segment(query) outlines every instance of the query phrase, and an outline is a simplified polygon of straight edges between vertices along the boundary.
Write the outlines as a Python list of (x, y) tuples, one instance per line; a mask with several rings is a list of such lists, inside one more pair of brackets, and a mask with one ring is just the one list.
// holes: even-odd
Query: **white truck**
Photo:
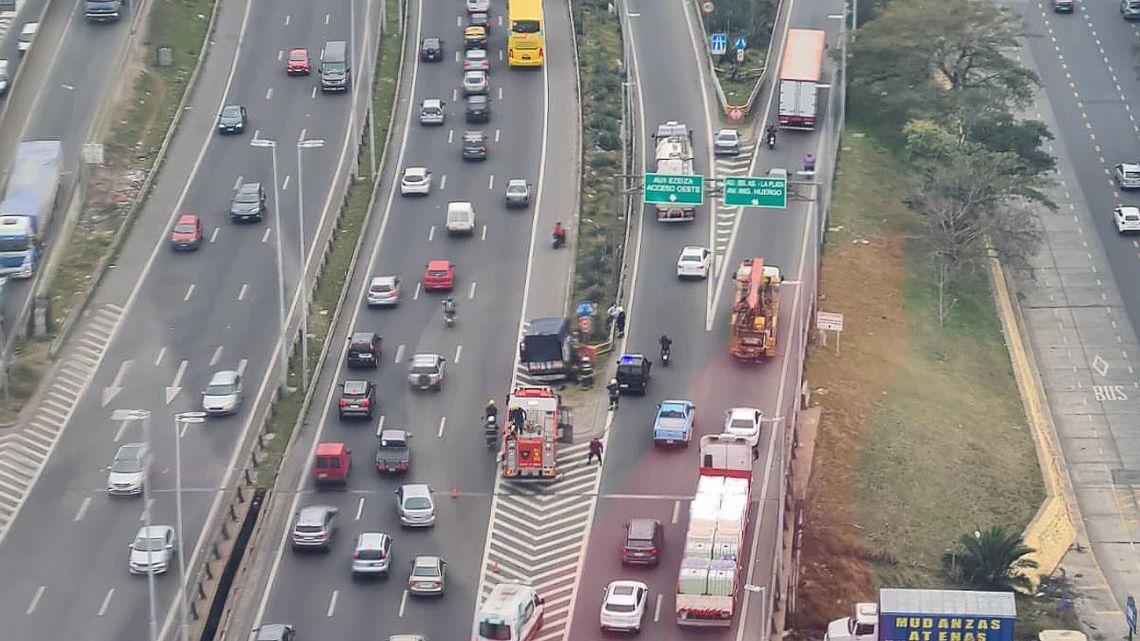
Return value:
[(813, 130), (818, 114), (818, 102), (817, 95), (825, 47), (825, 31), (789, 28), (787, 35), (778, 78), (778, 123), (781, 128)]
[(745, 582), (746, 554), (744, 535), (747, 529), (751, 497), (753, 451), (746, 437), (723, 434), (702, 436), (700, 443), (700, 467), (696, 494), (690, 503), (690, 516), (685, 542), (684, 552), (676, 588), (675, 601), (678, 624), (686, 626), (731, 626), (738, 598)]
[[(656, 143), (655, 152), (655, 173), (666, 175), (695, 175), (692, 139), (692, 131), (683, 123), (669, 121), (658, 125), (654, 138)], [(663, 222), (681, 222), (695, 220), (695, 209), (692, 205), (656, 204), (657, 220)]]

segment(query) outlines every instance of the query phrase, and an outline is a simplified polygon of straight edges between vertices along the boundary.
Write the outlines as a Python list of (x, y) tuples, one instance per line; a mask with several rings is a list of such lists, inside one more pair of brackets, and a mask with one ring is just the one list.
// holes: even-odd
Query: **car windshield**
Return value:
[(511, 25), (511, 30), (515, 33), (538, 33), (541, 29), (541, 25), (540, 21), (534, 20), (516, 20)]
[(376, 293), (384, 293), (389, 292), (394, 290), (393, 286), (389, 284), (373, 284), (369, 290)]
[(431, 509), (431, 503), (429, 499), (425, 497), (409, 497), (405, 499), (404, 506), (406, 509), (419, 510)]
[(259, 195), (255, 192), (239, 192), (235, 197), (235, 202), (246, 204), (256, 204), (259, 200)]
[(748, 419), (735, 418), (730, 421), (729, 427), (732, 429), (749, 430), (754, 429), (754, 423)]
[(685, 415), (684, 411), (676, 409), (663, 409), (660, 414), (660, 418), (664, 418), (683, 419)]
[(319, 525), (300, 525), (300, 524), (295, 527), (295, 531), (302, 533), (318, 533), (322, 531), (322, 527)]
[(117, 459), (112, 463), (111, 472), (118, 473), (134, 473), (141, 472), (142, 468), (140, 462), (136, 459), (130, 458), (132, 459)]
[(149, 538), (140, 536), (135, 539), (134, 544), (134, 549), (144, 551), (160, 551), (164, 549), (165, 543), (163, 537), (151, 537)]
[(422, 174), (414, 172), (410, 172), (405, 174), (404, 178), (405, 182), (421, 182), (424, 180), (424, 176)]
[(228, 106), (223, 109), (222, 113), (222, 117), (227, 118), (235, 118), (240, 117), (240, 108), (233, 106)]
[(518, 184), (509, 185), (507, 191), (510, 193), (526, 193), (526, 186)]
[(413, 576), (420, 577), (433, 577), (438, 578), (440, 575), (439, 569), (434, 565), (416, 565), (413, 570)]
[(175, 233), (191, 233), (195, 231), (195, 226), (191, 223), (178, 223), (174, 228)]
[(205, 393), (206, 395), (215, 396), (228, 395), (233, 393), (233, 386), (230, 384), (211, 384), (206, 388)]
[(297, 62), (305, 61), (307, 57), (307, 53), (304, 51), (295, 51), (290, 54), (289, 60)]

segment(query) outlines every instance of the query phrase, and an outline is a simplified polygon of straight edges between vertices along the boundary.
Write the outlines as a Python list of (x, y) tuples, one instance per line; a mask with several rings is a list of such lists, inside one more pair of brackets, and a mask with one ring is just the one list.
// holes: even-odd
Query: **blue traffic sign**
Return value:
[(745, 38), (741, 36), (737, 36), (734, 41), (734, 49), (741, 50), (746, 49), (747, 45), (747, 42)]
[(597, 308), (596, 304), (588, 300), (582, 300), (577, 306), (577, 317), (591, 317), (595, 315)]
[(722, 32), (723, 33), (714, 33), (710, 34), (710, 53), (713, 55), (723, 55), (727, 53), (727, 34)]

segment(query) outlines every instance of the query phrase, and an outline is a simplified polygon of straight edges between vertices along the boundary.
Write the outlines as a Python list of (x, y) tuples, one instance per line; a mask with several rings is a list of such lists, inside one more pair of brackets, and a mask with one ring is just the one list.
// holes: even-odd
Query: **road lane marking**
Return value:
[[(284, 50), (279, 50), (277, 56), (277, 61), (280, 62), (283, 60), (284, 54)], [(285, 25), (287, 26), (289, 22), (289, 17), (290, 16), (286, 15), (285, 20)]]
[(141, 512), (138, 520), (141, 522), (146, 520), (148, 516), (148, 513), (152, 513), (153, 506), (155, 499), (151, 498), (144, 502), (143, 508)]
[(382, 414), (379, 419), (378, 424), (376, 431), (376, 437), (379, 438), (384, 428), (385, 419), (385, 415)]
[(281, 191), (286, 191), (288, 188), (290, 182), (291, 176), (287, 175), (284, 180), (281, 189)]
[(406, 588), (402, 593), (400, 604), (398, 612), (398, 619), (403, 617), (408, 595), (408, 591)]
[(654, 614), (653, 619), (655, 623), (659, 621), (660, 617), (662, 603), (662, 599), (663, 595), (661, 593), (657, 593), (655, 601)]
[(183, 438), (188, 430), (189, 422), (179, 422), (180, 424), (179, 435), (178, 433), (179, 438)]
[(154, 367), (160, 366), (163, 360), (164, 356), (166, 352), (166, 347), (161, 347), (156, 358), (154, 362)]
[(215, 227), (212, 231), (208, 242), (211, 244), (215, 243), (217, 238), (220, 231), (220, 227)]
[(30, 615), (34, 612), (47, 586), (42, 585), (37, 588), (34, 594), (29, 605), (26, 610), (26, 614)]
[(482, 224), (481, 236), (481, 240), (484, 241), (486, 240), (487, 232), (487, 226), (485, 223), (483, 226)]
[(298, 137), (298, 144), (306, 139), (307, 130), (306, 128), (302, 128)]
[(496, 129), (495, 132), (494, 136), (494, 140), (496, 143), (499, 142), (500, 138), (500, 133), (501, 133), (500, 129)]
[(189, 301), (193, 293), (195, 288), (195, 284), (191, 283), (188, 288), (184, 296), (184, 302)]
[(394, 361), (397, 364), (402, 363), (405, 352), (406, 344), (400, 344), (397, 348)]
[(123, 381), (126, 375), (134, 361), (130, 359), (122, 361), (112, 381), (110, 386), (104, 388), (101, 397), (101, 406), (106, 407), (122, 389)]
[(503, 87), (501, 86), (499, 87), (498, 88), (498, 100), (502, 101), (503, 97)]
[(432, 242), (434, 238), (435, 225), (431, 225), (429, 228), (428, 238), (428, 242)]
[(457, 89), (453, 89), (453, 96), (452, 101), (457, 103), (458, 99), (458, 89), (456, 88)]
[(243, 176), (239, 175), (236, 179), (234, 184), (233, 191), (237, 191), (240, 187), (243, 181)]
[(239, 291), (238, 297), (237, 297), (239, 301), (244, 300), (245, 295), (247, 291), (248, 285), (243, 283)]
[(327, 25), (330, 23), (331, 16), (332, 15), (327, 13), (325, 17), (325, 19), (324, 24)]
[(460, 361), (462, 350), (462, 345), (457, 345), (456, 348), (455, 354), (452, 362), (456, 365), (458, 365)]
[(448, 132), (448, 136), (447, 141), (449, 145), (452, 144), (453, 140), (454, 130), (449, 130)]
[(317, 88), (318, 87), (314, 86), (311, 91), (311, 98), (315, 98), (317, 94)]
[(214, 367), (219, 362), (223, 352), (223, 346), (219, 344), (215, 349), (213, 353), (209, 362), (209, 367)]
[(265, 99), (269, 101), (272, 97), (273, 92), (273, 88), (269, 87), (267, 90)]
[[(291, 16), (288, 14), (286, 14), (284, 21), (285, 26), (289, 26), (291, 20)], [(281, 61), (282, 57), (283, 57), (284, 51), (280, 51), (279, 53), (278, 60)]]
[(112, 598), (115, 592), (115, 588), (111, 587), (108, 591), (105, 596), (97, 613), (97, 616), (101, 617), (105, 616), (109, 606)]
[(461, 61), (460, 51), (457, 49), (455, 52), (455, 59), (456, 63)]
[(257, 128), (254, 132), (253, 139), (260, 139), (260, 130), (258, 129)]
[(360, 496), (358, 502), (358, 504), (355, 516), (355, 520), (359, 521), (361, 518), (364, 506), (365, 500), (365, 496)]
[(421, 282), (417, 282), (415, 290), (413, 294), (413, 300), (417, 300), (421, 291), (422, 281)]
[(327, 618), (331, 618), (334, 614), (337, 600), (339, 594), (339, 590), (334, 590), (332, 594), (326, 615)]
[(494, 184), (494, 176), (492, 173), (489, 178), (488, 187), (489, 190), (493, 190)]
[(473, 281), (469, 289), (469, 293), (468, 297), (470, 301), (474, 299), (477, 285), (477, 281)]
[(678, 523), (681, 506), (681, 501), (679, 500), (674, 501), (674, 506), (672, 514), (671, 523), (674, 524)]
[(119, 428), (117, 429), (115, 437), (113, 438), (113, 442), (118, 442), (122, 440), (124, 434), (129, 421), (119, 421)]
[(500, 61), (504, 60), (504, 52), (501, 50), (499, 50), (499, 59)]
[(186, 370), (188, 363), (184, 358), (180, 363), (171, 385), (167, 386), (165, 395), (167, 404), (168, 404), (181, 392), (181, 382)]
[(439, 426), (437, 434), (437, 438), (442, 438), (445, 428), (447, 419), (446, 416), (441, 417)]
[(62, 84), (59, 86), (64, 89), (70, 91), (74, 91), (75, 87), (72, 85), (66, 84)]
[(272, 230), (272, 228), (267, 226), (264, 231), (262, 237), (261, 242), (264, 243), (268, 242), (269, 237)]
[(85, 497), (75, 515), (73, 518), (73, 522), (78, 522), (82, 520), (85, 516), (87, 510), (91, 502), (91, 497)]
[(248, 364), (248, 360), (243, 358), (244, 359), (240, 359), (238, 366), (236, 371), (239, 376), (243, 376)]
[(446, 189), (446, 183), (447, 177), (445, 173), (441, 178), (439, 188), (440, 192)]

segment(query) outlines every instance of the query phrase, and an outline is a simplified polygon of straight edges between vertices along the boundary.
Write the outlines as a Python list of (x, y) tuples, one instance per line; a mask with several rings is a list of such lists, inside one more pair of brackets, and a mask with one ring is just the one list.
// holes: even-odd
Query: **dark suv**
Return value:
[(487, 95), (472, 95), (466, 97), (466, 109), (465, 114), (467, 123), (484, 123), (489, 121), (491, 112), (489, 101)]
[(363, 367), (378, 368), (381, 355), (382, 338), (373, 332), (356, 332), (351, 335), (346, 356), (346, 363), (348, 367)]
[(266, 194), (261, 182), (248, 182), (240, 185), (231, 202), (230, 215), (233, 221), (255, 221), (260, 222), (263, 218), (266, 206)]
[(621, 552), (621, 564), (651, 565), (657, 566), (663, 542), (663, 527), (659, 521), (646, 518), (635, 518), (625, 524), (626, 533)]
[(619, 360), (616, 374), (616, 378), (621, 393), (633, 393), (645, 395), (650, 377), (651, 362), (644, 354), (623, 354)]
[(462, 147), (462, 160), (486, 160), (487, 156), (486, 135), (481, 131), (468, 131), (463, 134)]
[(341, 384), (341, 393), (338, 405), (338, 415), (341, 420), (351, 417), (362, 417), (372, 420), (375, 403), (375, 388), (371, 382), (362, 380), (347, 380)]
[(443, 57), (443, 47), (442, 40), (437, 37), (428, 37), (423, 39), (420, 51), (420, 60), (426, 62), (435, 62), (442, 61)]

